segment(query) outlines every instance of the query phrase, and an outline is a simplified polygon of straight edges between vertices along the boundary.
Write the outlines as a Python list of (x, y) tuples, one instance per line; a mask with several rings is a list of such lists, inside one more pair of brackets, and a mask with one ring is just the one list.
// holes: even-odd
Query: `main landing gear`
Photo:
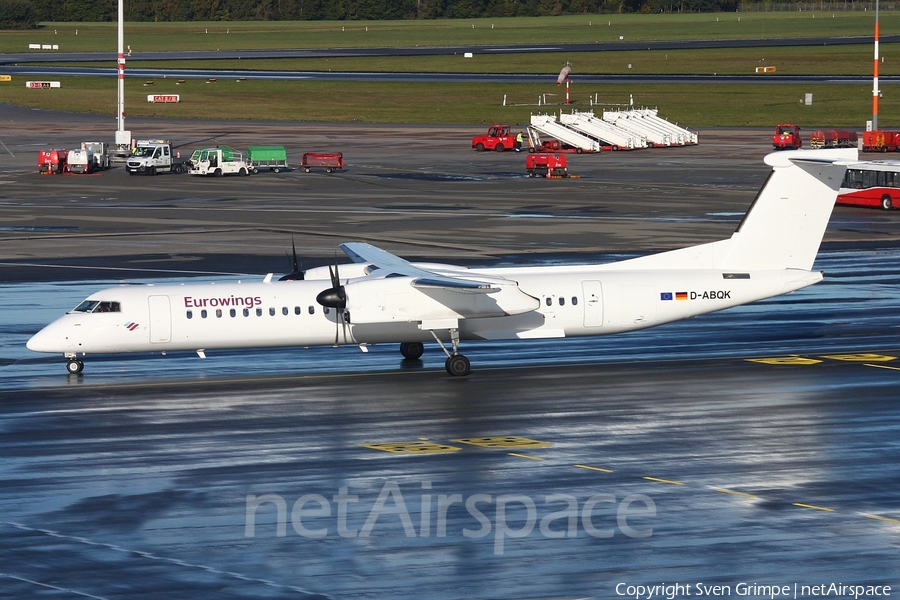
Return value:
[(451, 338), (452, 354), (432, 329), (431, 332), (436, 341), (447, 356), (445, 367), (448, 373), (452, 376), (466, 376), (470, 374), (471, 370), (470, 361), (463, 355), (458, 352), (459, 338), (459, 330), (456, 328), (449, 329)]
[(401, 353), (405, 359), (414, 360), (420, 359), (424, 352), (424, 345), (420, 342), (409, 342), (405, 343), (401, 343), (400, 348)]

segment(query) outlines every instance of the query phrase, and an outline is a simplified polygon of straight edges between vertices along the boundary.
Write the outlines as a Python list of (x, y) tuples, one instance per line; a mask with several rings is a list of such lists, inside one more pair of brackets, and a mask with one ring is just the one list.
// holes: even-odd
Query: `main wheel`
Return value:
[(420, 359), (424, 352), (424, 345), (420, 342), (411, 342), (409, 343), (401, 343), (400, 347), (400, 351), (404, 358), (412, 360), (416, 360)]
[(464, 376), (469, 375), (471, 370), (470, 365), (470, 361), (464, 356), (459, 353), (448, 358), (445, 364), (445, 367), (448, 373), (452, 376)]
[(476, 151), (480, 152), (485, 150), (485, 147), (483, 143), (479, 142), (475, 144), (475, 147)]
[(892, 207), (892, 200), (889, 194), (884, 194), (881, 199), (881, 208), (884, 210), (890, 210)]
[(71, 374), (78, 374), (82, 372), (84, 368), (83, 362), (77, 359), (73, 359), (68, 361), (66, 367), (67, 371)]

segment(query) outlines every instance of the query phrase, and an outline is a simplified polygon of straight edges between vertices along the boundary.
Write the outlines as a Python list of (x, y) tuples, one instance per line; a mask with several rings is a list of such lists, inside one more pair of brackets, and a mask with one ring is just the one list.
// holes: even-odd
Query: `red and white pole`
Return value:
[(124, 33), (124, 0), (118, 0), (118, 44), (117, 67), (118, 71), (117, 108), (117, 130), (115, 136), (115, 143), (118, 151), (117, 155), (127, 155), (127, 151), (130, 149), (131, 137), (130, 131), (126, 131), (124, 127), (125, 112), (124, 105), (124, 80), (125, 74)]
[(570, 99), (570, 81), (568, 77), (566, 79), (566, 99), (565, 104), (567, 105), (571, 104)]
[(878, 87), (879, 50), (879, 5), (878, 0), (876, 0), (875, 36), (874, 41), (874, 67), (873, 90), (873, 107), (872, 130), (878, 130), (878, 101), (880, 93)]

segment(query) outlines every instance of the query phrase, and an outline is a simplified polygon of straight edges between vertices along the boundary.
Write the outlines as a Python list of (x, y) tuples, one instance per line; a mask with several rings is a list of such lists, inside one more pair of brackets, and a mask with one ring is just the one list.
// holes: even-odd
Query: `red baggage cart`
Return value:
[(330, 173), (337, 169), (342, 169), (344, 165), (342, 153), (313, 153), (311, 152), (302, 154), (301, 162), (301, 166), (307, 173), (313, 168), (324, 168), (327, 173)]

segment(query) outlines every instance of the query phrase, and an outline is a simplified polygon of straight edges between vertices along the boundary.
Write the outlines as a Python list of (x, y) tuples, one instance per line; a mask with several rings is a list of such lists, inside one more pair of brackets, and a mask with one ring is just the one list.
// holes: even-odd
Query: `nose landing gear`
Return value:
[(76, 358), (70, 357), (67, 362), (66, 368), (69, 374), (75, 375), (79, 374), (83, 371), (84, 367), (84, 363)]

